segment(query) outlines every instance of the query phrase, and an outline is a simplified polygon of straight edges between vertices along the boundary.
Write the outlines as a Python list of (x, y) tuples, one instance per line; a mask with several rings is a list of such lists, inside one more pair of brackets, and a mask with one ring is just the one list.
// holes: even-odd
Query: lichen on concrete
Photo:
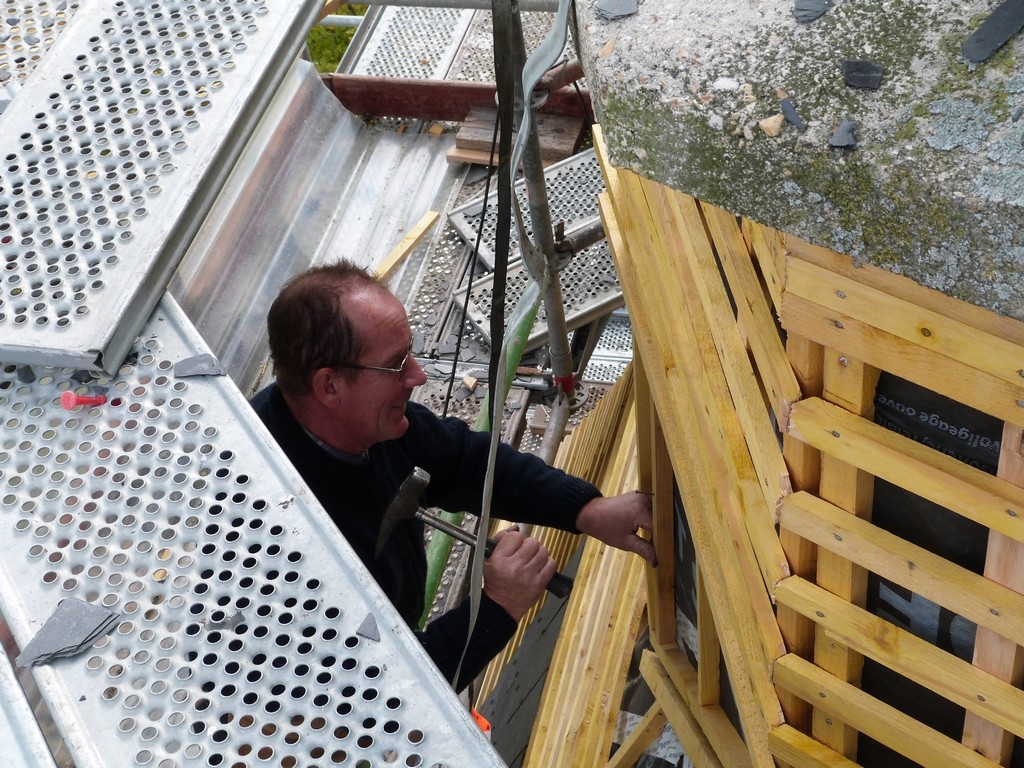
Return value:
[[(1024, 43), (1015, 39), (983, 64), (970, 64), (958, 54), (963, 41), (994, 7), (994, 2), (941, 3), (935, 0), (835, 0), (827, 14), (811, 24), (797, 24), (792, 15), (792, 0), (721, 0), (715, 3), (674, 0), (641, 3), (637, 15), (611, 23), (594, 18), (591, 0), (579, 0), (575, 37), (613, 162), (732, 211), (901, 274), (996, 312), (1024, 319), (1024, 118), (1024, 75), (1020, 74)], [(840, 74), (843, 59), (870, 59), (886, 67), (882, 87), (876, 91), (846, 87)], [(773, 138), (764, 128), (779, 111), (780, 88), (808, 123), (803, 133), (787, 123)], [(832, 130), (845, 118), (857, 123), (857, 149), (829, 148)]]
[(946, 151), (960, 149), (973, 153), (981, 152), (989, 135), (991, 125), (996, 119), (986, 112), (980, 112), (973, 101), (948, 97), (943, 97), (931, 103), (929, 109), (930, 114), (938, 117), (932, 121), (931, 135), (927, 139), (928, 145), (934, 149)]

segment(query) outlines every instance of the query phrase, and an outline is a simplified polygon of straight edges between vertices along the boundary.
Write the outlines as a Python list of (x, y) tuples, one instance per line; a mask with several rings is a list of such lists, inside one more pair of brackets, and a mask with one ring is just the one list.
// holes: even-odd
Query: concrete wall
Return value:
[[(1024, 321), (1024, 33), (1018, 35), (985, 62), (973, 65), (960, 54), (962, 44), (999, 3), (994, 0), (834, 0), (820, 19), (798, 24), (792, 0), (645, 0), (635, 14), (613, 22), (597, 17), (594, 0), (579, 0), (574, 35), (613, 162), (721, 207), (913, 279), (955, 297)], [(867, 58), (885, 67), (881, 87), (873, 91), (844, 84), (842, 61)], [(845, 119), (855, 122), (856, 148), (830, 147), (834, 129)], [(780, 89), (807, 124), (803, 131), (780, 118)]]

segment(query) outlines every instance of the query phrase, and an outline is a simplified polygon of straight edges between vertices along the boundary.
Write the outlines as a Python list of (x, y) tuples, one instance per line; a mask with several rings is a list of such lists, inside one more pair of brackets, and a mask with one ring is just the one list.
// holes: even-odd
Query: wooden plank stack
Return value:
[[(456, 135), (455, 146), (447, 154), (448, 160), (498, 166), (497, 154), (491, 155), (492, 144), (496, 141), (494, 130), (497, 118), (497, 110), (474, 107), (462, 122)], [(546, 166), (567, 159), (578, 150), (586, 123), (578, 117), (538, 112), (534, 114), (539, 141), (542, 164)]]
[[(654, 491), (655, 541), (662, 566), (646, 574), (652, 651), (641, 668), (658, 701), (626, 744), (606, 763), (596, 740), (575, 754), (565, 745), (555, 765), (629, 765), (667, 719), (697, 766), (855, 766), (865, 736), (923, 766), (1008, 766), (1015, 739), (1024, 737), (1024, 489), (1024, 324), (965, 303), (873, 266), (857, 266), (846, 257), (748, 221), (609, 164), (598, 128), (595, 141), (608, 186), (600, 207), (634, 329), (639, 484)], [(874, 422), (876, 388), (883, 371), (1004, 422), (996, 476)], [(950, 510), (989, 531), (983, 574), (963, 567), (872, 522), (876, 478)], [(973, 659), (961, 658), (870, 611), (864, 595), (872, 579), (883, 579), (977, 625)], [(875, 697), (861, 686), (866, 658), (964, 709), (963, 727), (952, 736)], [(689, 657), (678, 645), (675, 606), (676, 511), (681, 506), (696, 553), (697, 639)], [(538, 752), (567, 735), (544, 734), (561, 716), (549, 701), (579, 712), (580, 676), (558, 677), (536, 734)], [(553, 662), (552, 672), (572, 662), (565, 652)], [(580, 655), (580, 637), (568, 638)]]
[[(595, 540), (585, 541), (573, 588), (564, 610), (564, 616), (523, 764), (532, 768), (603, 764), (610, 751), (633, 648), (642, 627), (645, 570), (641, 558), (608, 547)], [(607, 496), (632, 491), (638, 488), (634, 378), (629, 368), (563, 443), (554, 464), (595, 483)], [(539, 606), (522, 619), (519, 632), (503, 653), (490, 664), (482, 679), (478, 700), (486, 699), (520, 646)], [(533, 528), (533, 532), (563, 569), (580, 543), (577, 536), (550, 529)]]

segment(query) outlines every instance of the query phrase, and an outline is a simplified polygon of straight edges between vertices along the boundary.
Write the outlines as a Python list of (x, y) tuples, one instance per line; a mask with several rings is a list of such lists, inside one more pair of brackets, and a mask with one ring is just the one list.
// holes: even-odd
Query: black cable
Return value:
[(583, 96), (578, 80), (574, 80), (573, 83), (574, 88), (578, 96), (586, 118), (589, 127), (593, 127), (595, 120), (590, 111), (585, 98)]
[(483, 196), (483, 203), (470, 265), (467, 287), (466, 299), (463, 305), (456, 344), (455, 355), (443, 407), (442, 418), (447, 416), (454, 385), (455, 377), (461, 351), (467, 319), (472, 286), (475, 273), (476, 262), (479, 257), (479, 251), (488, 205), (489, 192), (493, 167), (490, 163), (493, 159), (498, 137), (499, 120), (496, 118), (493, 132), (484, 191)]

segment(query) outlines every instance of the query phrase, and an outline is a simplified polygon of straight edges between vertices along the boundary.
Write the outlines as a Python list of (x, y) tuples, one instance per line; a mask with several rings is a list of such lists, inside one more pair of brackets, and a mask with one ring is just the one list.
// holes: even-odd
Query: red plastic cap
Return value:
[(77, 394), (71, 390), (66, 390), (61, 395), (60, 401), (63, 408), (67, 410), (72, 410), (80, 405), (99, 405), (104, 403), (108, 400), (104, 395), (90, 396)]

